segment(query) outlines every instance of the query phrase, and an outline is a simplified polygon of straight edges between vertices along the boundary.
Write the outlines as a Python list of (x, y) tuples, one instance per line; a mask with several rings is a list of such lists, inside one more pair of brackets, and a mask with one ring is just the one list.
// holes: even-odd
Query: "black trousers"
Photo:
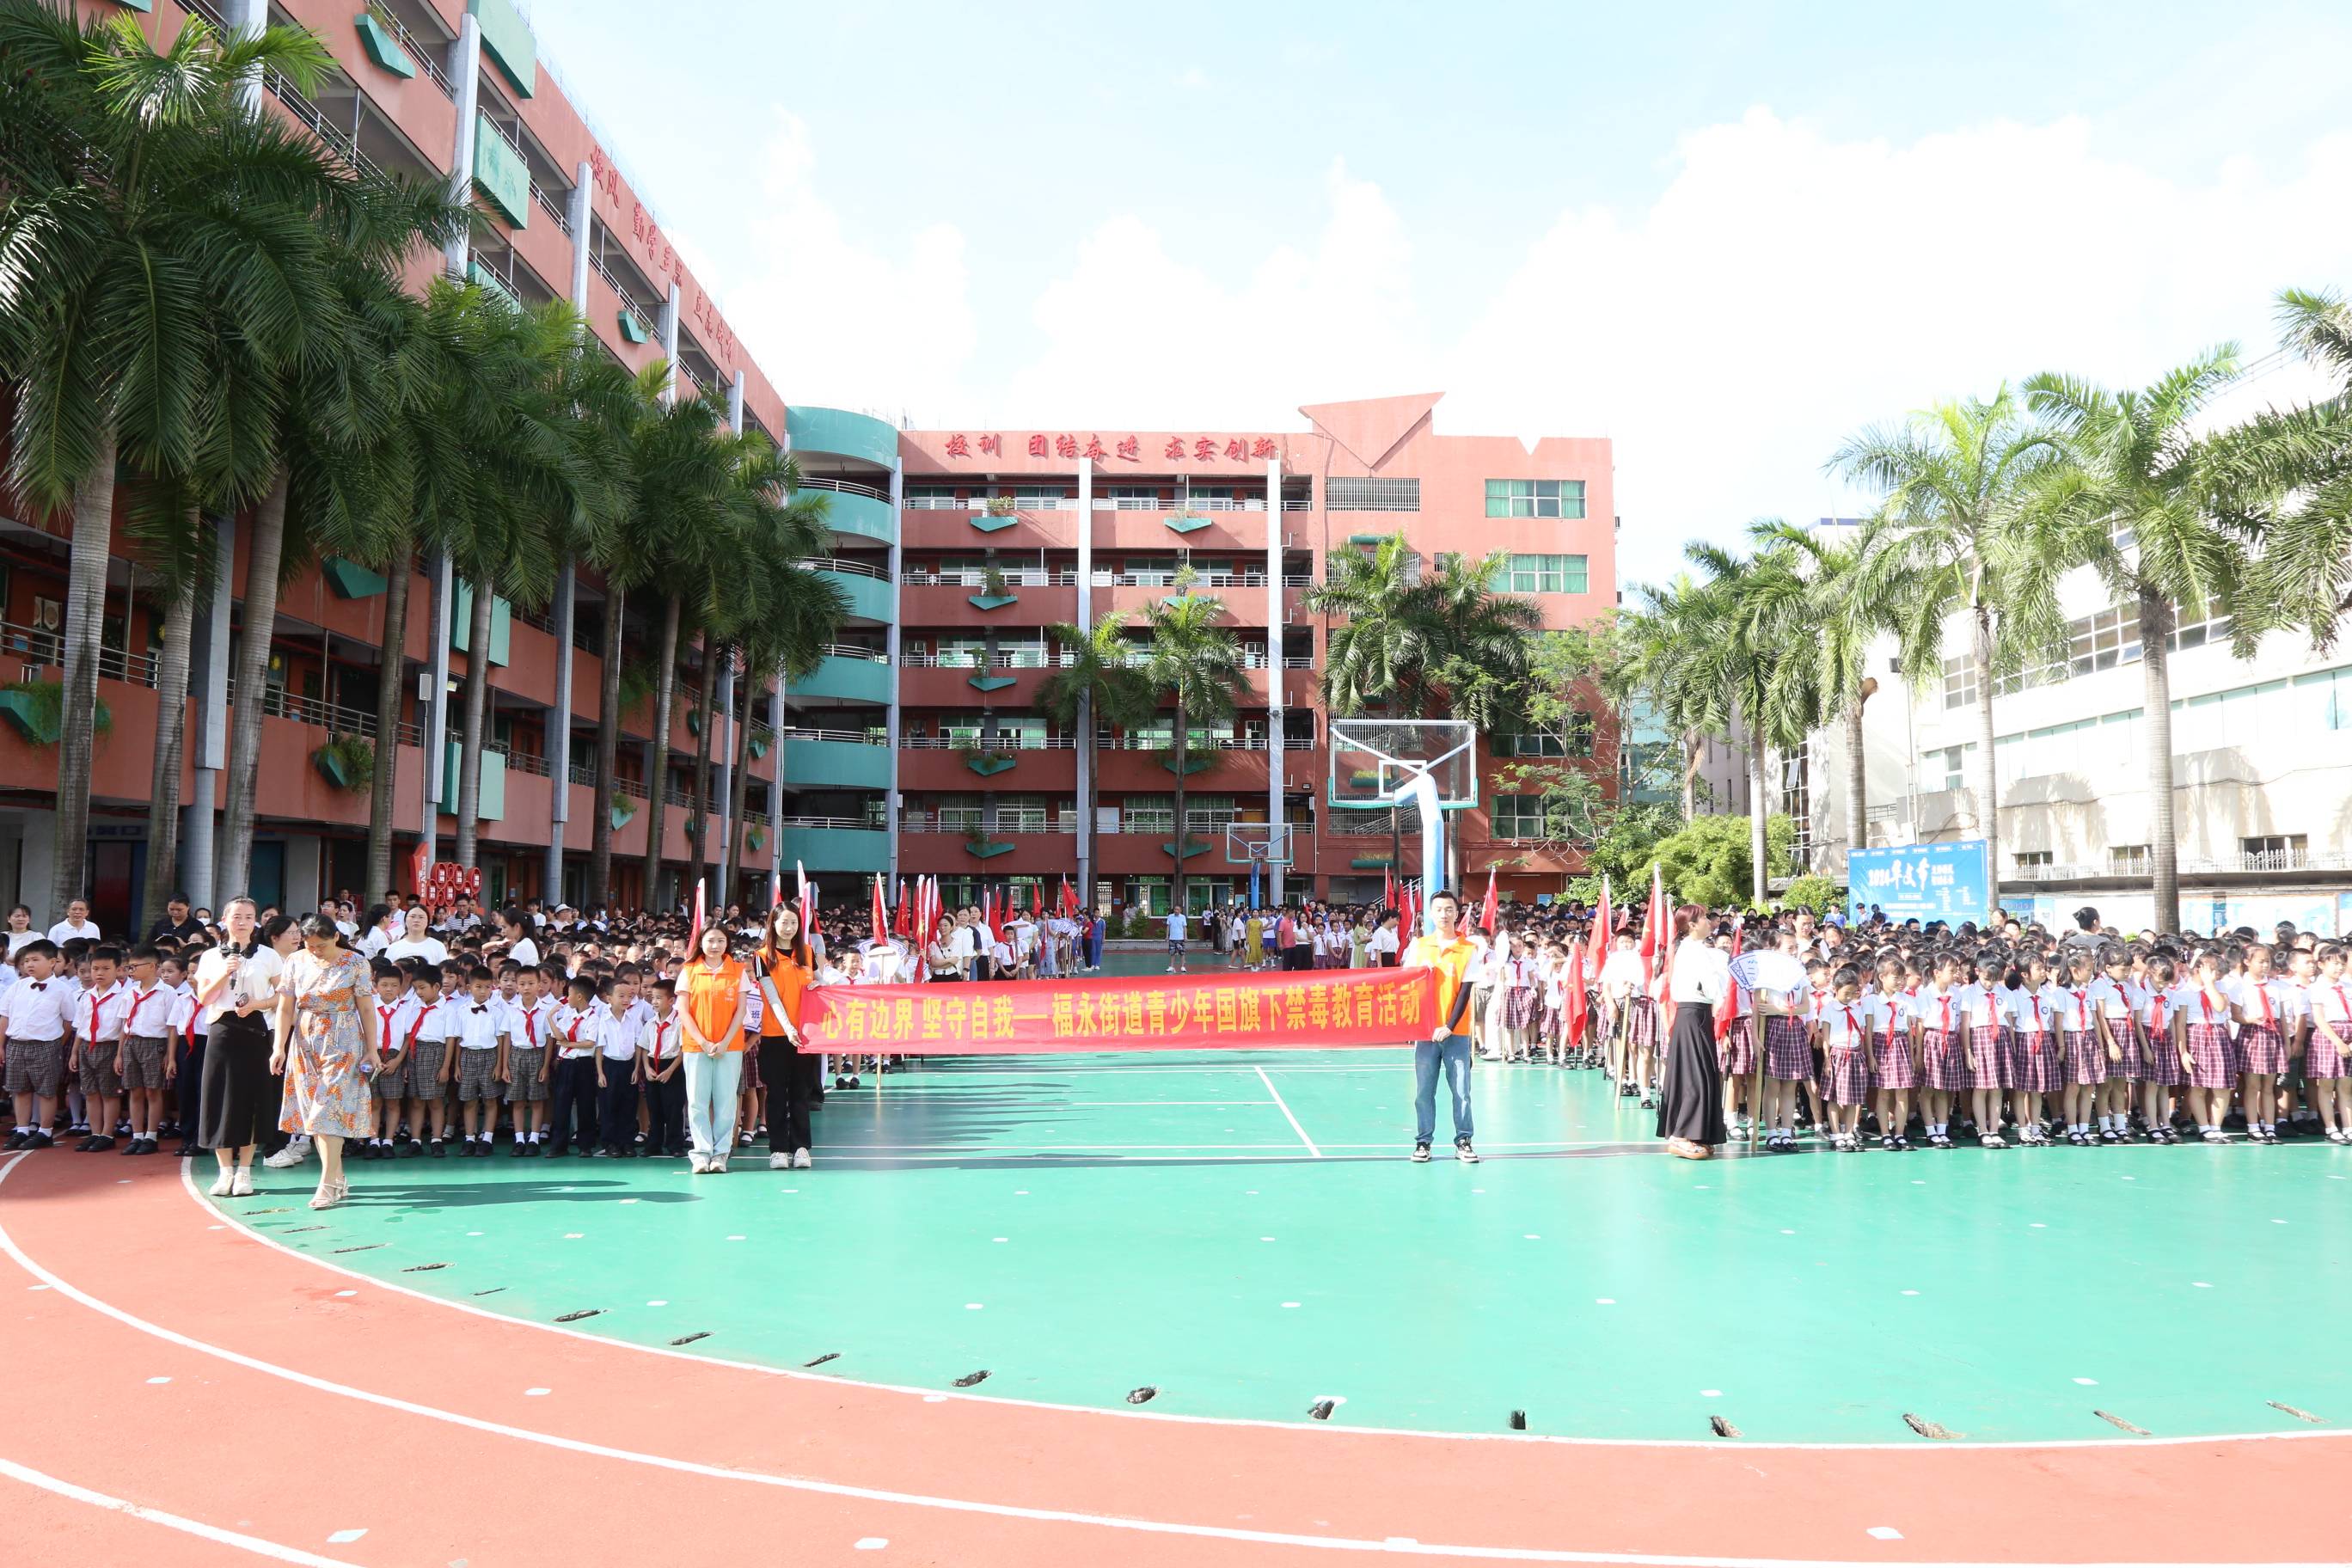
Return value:
[(606, 1081), (599, 1098), (598, 1113), (602, 1127), (604, 1147), (627, 1152), (634, 1148), (638, 1087), (633, 1079), (633, 1064), (608, 1060), (603, 1064)]
[(685, 1122), (686, 1093), (682, 1065), (667, 1081), (649, 1078), (644, 1088), (647, 1102), (649, 1126), (646, 1152), (684, 1154), (688, 1150)]
[(598, 1132), (597, 1091), (595, 1081), (596, 1059), (593, 1056), (576, 1059), (558, 1059), (551, 1065), (550, 1091), (550, 1125), (553, 1144), (559, 1148), (568, 1148), (574, 1141), (572, 1127), (575, 1113), (578, 1120), (577, 1142), (583, 1149), (595, 1146)]
[(202, 1084), (206, 1037), (182, 1034), (174, 1038), (173, 1048), (176, 1064), (172, 1086), (175, 1093), (179, 1121), (184, 1140), (193, 1143), (202, 1124), (203, 1094)]
[(759, 1064), (761, 1079), (768, 1090), (769, 1146), (772, 1153), (787, 1153), (813, 1145), (811, 1115), (819, 1089), (820, 1055), (813, 1053), (804, 1054), (781, 1037), (761, 1039)]

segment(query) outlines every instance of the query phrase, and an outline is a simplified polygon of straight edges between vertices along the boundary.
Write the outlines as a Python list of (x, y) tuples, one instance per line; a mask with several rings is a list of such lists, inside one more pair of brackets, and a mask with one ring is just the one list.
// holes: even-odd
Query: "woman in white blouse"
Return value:
[(284, 962), (274, 950), (255, 941), (257, 910), (254, 899), (238, 895), (223, 907), (226, 945), (206, 951), (197, 962), (193, 981), (195, 1005), (206, 1022), (198, 1143), (215, 1152), (220, 1172), (210, 1191), (214, 1196), (245, 1196), (253, 1194), (250, 1169), (257, 1147), (278, 1122), (280, 1107), (268, 1070), (272, 1044), (271, 1023)]
[(384, 948), (383, 955), (386, 960), (396, 963), (408, 957), (419, 957), (436, 966), (446, 963), (449, 954), (445, 944), (430, 933), (427, 912), (422, 904), (413, 904), (404, 911), (402, 935)]
[(1675, 910), (1669, 985), (1675, 1017), (1664, 1054), (1657, 1121), (1657, 1134), (1668, 1140), (1668, 1151), (1683, 1158), (1706, 1159), (1727, 1137), (1720, 1068), (1716, 1053), (1714, 1009), (1725, 1001), (1729, 988), (1728, 958), (1710, 942), (1715, 922), (1703, 908), (1689, 904)]

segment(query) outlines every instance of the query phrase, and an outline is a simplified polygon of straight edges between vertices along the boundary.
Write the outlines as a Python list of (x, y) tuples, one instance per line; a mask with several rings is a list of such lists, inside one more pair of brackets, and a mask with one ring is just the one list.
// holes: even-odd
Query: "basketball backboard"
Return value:
[(1226, 828), (1225, 859), (1227, 864), (1265, 866), (1292, 864), (1292, 829), (1285, 824), (1231, 822)]
[(1330, 722), (1328, 805), (1338, 809), (1384, 809), (1402, 803), (1406, 786), (1425, 771), (1434, 784), (1440, 808), (1454, 811), (1477, 805), (1477, 783), (1475, 763), (1475, 727), (1466, 721), (1369, 718), (1334, 719)]

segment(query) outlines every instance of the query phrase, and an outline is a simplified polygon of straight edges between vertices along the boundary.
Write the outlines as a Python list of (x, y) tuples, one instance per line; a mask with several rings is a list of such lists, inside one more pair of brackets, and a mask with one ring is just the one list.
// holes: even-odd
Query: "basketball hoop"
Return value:
[(1427, 910), (1435, 894), (1445, 885), (1445, 813), (1476, 805), (1475, 727), (1465, 720), (1332, 719), (1328, 805), (1341, 810), (1393, 809), (1409, 802), (1417, 809), (1422, 848), (1421, 899), (1425, 931), (1432, 929)]

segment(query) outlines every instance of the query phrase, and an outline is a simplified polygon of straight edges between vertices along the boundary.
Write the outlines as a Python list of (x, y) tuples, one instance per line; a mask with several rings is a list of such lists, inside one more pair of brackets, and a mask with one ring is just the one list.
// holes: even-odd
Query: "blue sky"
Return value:
[(1856, 425), (2046, 367), (2129, 384), (2200, 344), (2234, 336), (2256, 357), (2271, 348), (2270, 299), (2281, 286), (2352, 284), (2352, 127), (2339, 87), (2352, 67), (2352, 5), (2134, 4), (1532, 5), (847, 5), (536, 0), (541, 47), (790, 400), (872, 407), (929, 425), (1296, 426), (1298, 403), (1443, 387), (1440, 429), (1615, 437), (1625, 577), (1671, 572), (1683, 538), (1734, 536), (1750, 516), (1854, 510), (1820, 463)]

